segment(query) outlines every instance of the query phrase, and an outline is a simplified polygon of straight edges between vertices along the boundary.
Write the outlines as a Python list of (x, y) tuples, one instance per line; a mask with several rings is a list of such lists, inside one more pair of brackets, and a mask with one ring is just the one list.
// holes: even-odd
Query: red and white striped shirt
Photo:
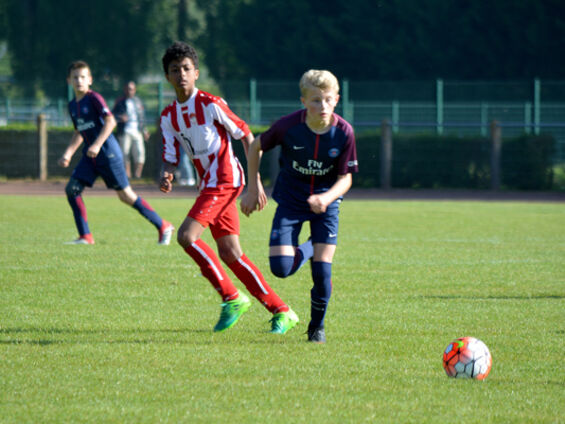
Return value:
[(238, 187), (245, 184), (243, 168), (232, 150), (231, 139), (240, 139), (248, 135), (250, 131), (246, 123), (231, 111), (223, 99), (205, 92), (195, 89), (193, 95), (183, 104), (175, 100), (161, 112), (160, 125), (163, 138), (163, 160), (178, 167), (180, 156), (180, 147), (184, 148), (192, 161), (200, 179), (200, 189), (216, 187)]

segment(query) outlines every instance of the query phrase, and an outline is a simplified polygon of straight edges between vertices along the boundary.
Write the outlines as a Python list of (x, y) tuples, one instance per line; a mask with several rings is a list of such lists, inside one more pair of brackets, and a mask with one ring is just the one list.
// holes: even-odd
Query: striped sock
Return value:
[(202, 240), (199, 239), (185, 249), (186, 253), (193, 258), (195, 262), (199, 265), (201, 271), (205, 278), (207, 278), (216, 290), (221, 296), (224, 302), (238, 298), (238, 291), (226, 273), (214, 251)]
[(256, 298), (272, 313), (285, 312), (289, 310), (288, 307), (270, 287), (257, 267), (244, 254), (237, 260), (228, 265), (240, 281), (242, 281), (250, 293)]

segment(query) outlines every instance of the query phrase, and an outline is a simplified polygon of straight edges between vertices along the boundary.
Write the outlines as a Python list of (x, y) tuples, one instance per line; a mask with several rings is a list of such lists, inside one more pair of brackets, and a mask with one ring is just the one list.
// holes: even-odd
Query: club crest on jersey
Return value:
[(335, 148), (333, 148), (328, 151), (328, 153), (329, 157), (334, 158), (338, 156), (339, 154), (339, 149)]

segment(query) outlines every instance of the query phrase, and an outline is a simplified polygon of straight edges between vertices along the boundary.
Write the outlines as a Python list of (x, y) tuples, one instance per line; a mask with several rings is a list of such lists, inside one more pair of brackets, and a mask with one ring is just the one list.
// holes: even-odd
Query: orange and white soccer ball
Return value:
[(462, 337), (455, 340), (447, 346), (443, 354), (443, 366), (448, 376), (458, 378), (471, 378), (479, 380), (484, 380), (488, 375), (492, 366), (492, 357), (488, 348), (482, 341), (472, 337)]

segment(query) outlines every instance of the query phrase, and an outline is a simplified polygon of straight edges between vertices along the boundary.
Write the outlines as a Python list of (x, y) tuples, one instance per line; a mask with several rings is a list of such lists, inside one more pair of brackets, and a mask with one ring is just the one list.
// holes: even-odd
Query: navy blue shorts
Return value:
[(280, 205), (277, 208), (273, 221), (269, 245), (274, 246), (288, 245), (299, 246), (299, 236), (303, 223), (307, 221), (310, 221), (311, 238), (313, 243), (320, 243), (336, 245), (339, 222), (339, 207), (340, 201), (335, 201), (327, 209), (325, 213), (320, 214), (316, 214), (310, 211), (306, 212), (301, 212), (286, 208)]
[(117, 156), (111, 159), (103, 158), (90, 158), (83, 156), (72, 173), (72, 177), (82, 182), (85, 186), (92, 187), (98, 175), (102, 178), (108, 188), (116, 190), (122, 190), (129, 186), (129, 181), (125, 171), (125, 167), (122, 158)]

